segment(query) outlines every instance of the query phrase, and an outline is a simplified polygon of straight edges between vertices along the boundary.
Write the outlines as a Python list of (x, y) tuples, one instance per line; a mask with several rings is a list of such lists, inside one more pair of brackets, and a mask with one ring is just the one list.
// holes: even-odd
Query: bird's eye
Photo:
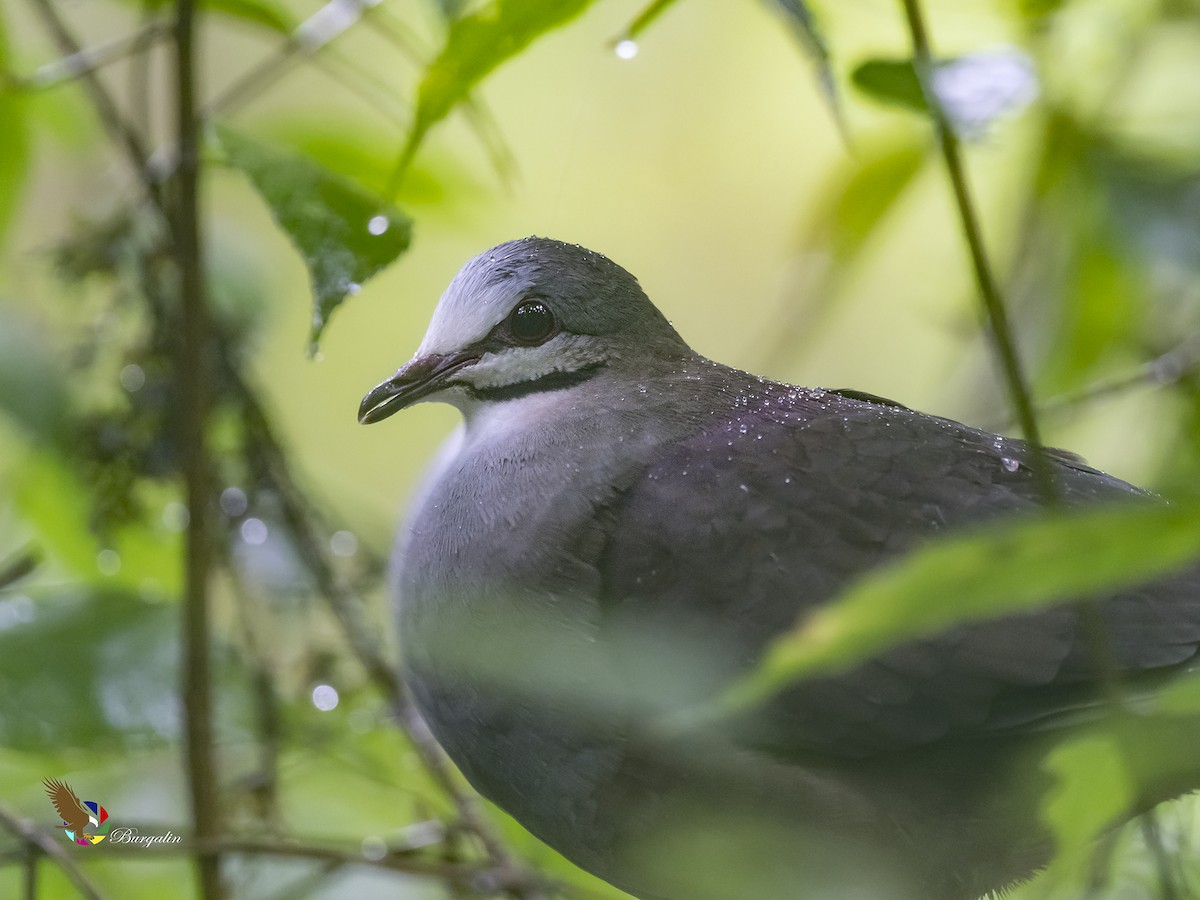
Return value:
[(535, 300), (529, 300), (518, 305), (509, 316), (509, 328), (512, 335), (519, 342), (531, 345), (542, 343), (556, 331), (557, 323), (554, 315), (545, 303)]

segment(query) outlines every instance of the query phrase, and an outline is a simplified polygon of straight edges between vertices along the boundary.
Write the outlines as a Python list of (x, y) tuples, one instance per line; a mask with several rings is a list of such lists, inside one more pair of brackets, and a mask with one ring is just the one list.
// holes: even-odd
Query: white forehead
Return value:
[(469, 260), (451, 282), (437, 304), (424, 338), (417, 352), (417, 356), (445, 353), (460, 349), (481, 340), (510, 313), (516, 303), (534, 284), (532, 266), (497, 266), (499, 248), (494, 248)]

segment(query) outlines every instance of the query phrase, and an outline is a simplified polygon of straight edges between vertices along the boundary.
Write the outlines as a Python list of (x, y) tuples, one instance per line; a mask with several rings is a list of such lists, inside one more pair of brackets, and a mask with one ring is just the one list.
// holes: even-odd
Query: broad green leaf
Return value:
[(857, 66), (851, 74), (852, 83), (863, 92), (880, 101), (924, 112), (928, 110), (928, 104), (912, 59), (897, 60), (871, 59)]
[(430, 128), (466, 99), (472, 89), (489, 73), (548, 31), (566, 24), (583, 12), (592, 0), (560, 0), (550, 3), (539, 0), (495, 0), (482, 9), (452, 22), (443, 49), (426, 70), (419, 86), (414, 121), (397, 167), (399, 174), (404, 172)]
[(11, 88), (9, 82), (11, 60), (4, 21), (0, 18), (0, 239), (2, 239), (7, 225), (21, 198), (28, 160), (29, 144), (26, 101), (19, 93)]
[(1200, 559), (1200, 502), (1190, 501), (1171, 505), (1152, 503), (1106, 505), (986, 528), (938, 541), (858, 580), (838, 600), (818, 610), (771, 645), (762, 663), (754, 672), (732, 686), (720, 703), (730, 709), (760, 701), (792, 682), (807, 676), (843, 671), (900, 642), (933, 635), (953, 625), (1090, 597), (1134, 585)]
[[(178, 697), (179, 633), (177, 606), (148, 601), (124, 589), (78, 588), (42, 596), (36, 591), (0, 600), (3, 605), (21, 604), (18, 614), (0, 605), (0, 623), (0, 684), (20, 687), (0, 692), (0, 745), (12, 749), (83, 749), (97, 757), (129, 747), (177, 740), (181, 729)], [(215, 655), (218, 696), (218, 725), (228, 737), (234, 729), (244, 732), (246, 719), (245, 678), (228, 648), (218, 644)]]
[(269, 206), (277, 222), (298, 249), (309, 271), (314, 299), (311, 342), (314, 349), (332, 312), (346, 297), (357, 292), (362, 284), (400, 256), (411, 245), (412, 223), (398, 208), (372, 195), (347, 179), (335, 174), (310, 159), (222, 127), (217, 130), (229, 164), (245, 173)]

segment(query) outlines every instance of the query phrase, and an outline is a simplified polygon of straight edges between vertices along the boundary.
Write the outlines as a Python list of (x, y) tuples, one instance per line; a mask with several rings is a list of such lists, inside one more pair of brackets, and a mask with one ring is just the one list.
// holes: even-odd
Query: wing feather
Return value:
[[(606, 635), (634, 690), (665, 709), (703, 701), (755, 663), (769, 639), (792, 625), (804, 611), (835, 597), (853, 578), (949, 529), (1034, 510), (1040, 505), (1025, 444), (920, 413), (842, 395), (780, 394), (768, 387), (756, 398), (745, 398), (731, 419), (674, 447), (626, 492), (613, 512), (610, 542), (601, 558)], [(901, 644), (847, 674), (803, 681), (745, 724), (744, 742), (782, 754), (813, 752), (850, 757), (893, 751), (929, 742), (1040, 728), (1095, 701), (1094, 671), (1073, 610), (1066, 606), (956, 627), (934, 638)], [(1116, 657), (1132, 678), (1192, 661), (1200, 645), (1200, 569), (1103, 599)], [(1056, 476), (1069, 506), (1118, 497), (1146, 503), (1146, 494), (1066, 454), (1054, 454)]]

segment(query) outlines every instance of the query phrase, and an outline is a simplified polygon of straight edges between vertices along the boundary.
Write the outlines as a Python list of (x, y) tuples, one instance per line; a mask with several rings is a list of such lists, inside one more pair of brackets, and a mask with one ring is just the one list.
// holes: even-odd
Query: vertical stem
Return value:
[(210, 656), (209, 577), (211, 567), (209, 462), (206, 445), (208, 348), (210, 340), (205, 291), (199, 205), (199, 124), (196, 113), (195, 0), (177, 0), (175, 25), (177, 133), (178, 161), (176, 172), (172, 228), (179, 279), (182, 326), (177, 361), (181, 400), (181, 452), (190, 520), (186, 536), (185, 591), (182, 624), (183, 667), (182, 690), (185, 715), (185, 755), (194, 829), (199, 895), (205, 900), (221, 900), (220, 858), (215, 850), (220, 830), (213, 738)]
[(25, 846), (25, 855), (23, 891), (23, 900), (37, 900), (38, 892), (38, 860), (39, 854), (36, 846), (28, 842)]
[(1021, 430), (1034, 451), (1031, 462), (1045, 500), (1054, 501), (1057, 493), (1047, 465), (1029, 388), (1020, 363), (1011, 328), (999, 287), (987, 256), (978, 215), (968, 184), (959, 142), (932, 88), (931, 78), (934, 66), (931, 48), (919, 0), (903, 0), (914, 52), (914, 62), (926, 96), (957, 207), (973, 270), (989, 325), (989, 329)]

